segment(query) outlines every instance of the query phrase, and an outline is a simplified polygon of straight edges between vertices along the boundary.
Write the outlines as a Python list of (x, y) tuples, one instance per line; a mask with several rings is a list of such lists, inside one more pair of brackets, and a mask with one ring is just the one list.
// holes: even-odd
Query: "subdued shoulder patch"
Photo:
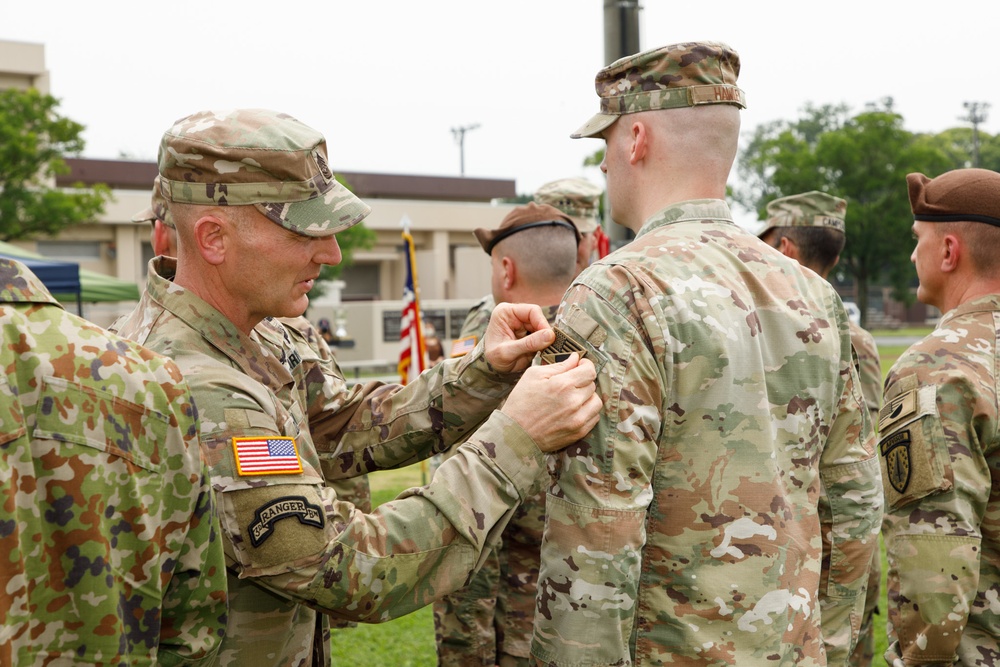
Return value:
[(540, 355), (543, 363), (556, 363), (564, 361), (574, 352), (578, 353), (581, 358), (586, 357), (586, 349), (579, 343), (572, 338), (564, 331), (557, 327), (552, 327), (555, 334), (555, 341), (549, 346), (541, 351)]
[(474, 349), (478, 341), (477, 336), (473, 335), (461, 338), (454, 341), (451, 348), (450, 357), (453, 358), (461, 357), (470, 352)]
[(258, 547), (266, 541), (273, 533), (274, 524), (282, 519), (295, 518), (302, 524), (322, 528), (324, 524), (324, 517), (320, 507), (310, 503), (302, 496), (285, 496), (271, 501), (257, 509), (254, 513), (254, 517), (247, 529), (253, 546)]
[(253, 437), (233, 437), (232, 442), (237, 469), (239, 476), (247, 476), (277, 474), (299, 474), (304, 472), (294, 438), (287, 436), (255, 436)]
[(906, 391), (887, 401), (880, 411), (879, 418), (879, 433), (888, 433), (893, 425), (909, 418), (917, 412), (918, 405), (917, 396), (917, 389)]
[(907, 427), (885, 438), (880, 444), (882, 456), (885, 457), (885, 464), (886, 476), (892, 487), (898, 494), (904, 494), (909, 486), (911, 474), (911, 450), (912, 440), (910, 431)]
[(563, 315), (561, 324), (573, 330), (595, 348), (599, 348), (605, 341), (608, 335), (604, 327), (599, 323), (577, 304), (573, 304)]

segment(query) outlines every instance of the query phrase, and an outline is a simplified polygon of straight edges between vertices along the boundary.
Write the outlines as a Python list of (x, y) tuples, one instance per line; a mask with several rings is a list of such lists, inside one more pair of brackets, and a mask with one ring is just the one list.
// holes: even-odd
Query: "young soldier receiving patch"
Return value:
[(932, 179), (920, 174), (907, 175), (916, 247), (911, 257), (919, 277), (918, 299), (941, 310), (943, 316), (933, 332), (901, 355), (886, 378), (879, 447), (886, 498), (884, 533), (888, 557), (889, 645), (885, 657), (890, 664), (995, 665), (1000, 663), (1000, 635), (997, 606), (1000, 599), (1000, 490), (996, 472), (1000, 463), (1000, 437), (998, 433), (998, 335), (1000, 319), (1000, 174), (982, 169), (958, 169)]

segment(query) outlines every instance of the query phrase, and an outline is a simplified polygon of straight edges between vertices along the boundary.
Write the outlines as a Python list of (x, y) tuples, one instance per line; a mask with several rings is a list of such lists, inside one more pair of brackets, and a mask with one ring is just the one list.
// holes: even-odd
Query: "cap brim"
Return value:
[(619, 117), (619, 114), (608, 114), (601, 112), (595, 115), (576, 131), (569, 136), (572, 138), (578, 138), (593, 137), (597, 136), (616, 121)]
[(371, 211), (370, 207), (338, 182), (324, 194), (304, 201), (280, 204), (254, 204), (267, 217), (282, 226), (299, 234), (314, 237), (325, 237), (345, 230), (362, 221)]
[(135, 223), (141, 223), (154, 221), (157, 217), (151, 206), (137, 213), (131, 217), (131, 221)]
[(490, 254), (489, 248), (489, 244), (493, 236), (493, 231), (482, 228), (476, 228), (473, 233), (483, 249), (488, 254)]
[(578, 216), (570, 216), (573, 222), (580, 234), (584, 234), (594, 232), (600, 226), (598, 222), (595, 218)]

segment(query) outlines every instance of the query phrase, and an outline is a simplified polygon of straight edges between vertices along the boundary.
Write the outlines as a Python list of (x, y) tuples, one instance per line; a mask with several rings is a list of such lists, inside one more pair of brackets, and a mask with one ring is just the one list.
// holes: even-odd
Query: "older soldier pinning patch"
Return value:
[[(188, 378), (201, 414), (200, 439), (217, 501), (229, 576), (230, 614), (217, 664), (309, 667), (330, 665), (329, 617), (377, 622), (415, 610), (463, 584), (522, 499), (536, 487), (544, 470), (543, 449), (564, 446), (590, 429), (600, 405), (593, 393), (594, 368), (588, 361), (529, 369), (534, 354), (553, 340), (540, 309), (509, 305), (498, 310), (490, 335), (463, 359), (445, 361), (404, 387), (374, 383), (349, 389), (322, 349), (302, 344), (294, 321), (303, 314), (322, 264), (338, 264), (342, 256), (334, 234), (360, 222), (371, 209), (338, 183), (329, 169), (324, 136), (286, 114), (257, 109), (198, 112), (178, 121), (164, 133), (159, 153), (160, 193), (178, 234), (177, 260), (161, 256), (151, 261), (141, 304), (119, 324), (122, 333), (172, 357)], [(330, 483), (421, 460), (463, 438), (470, 438), (428, 486), (366, 515), (339, 497)], [(536, 417), (535, 411), (552, 414), (552, 423)]]

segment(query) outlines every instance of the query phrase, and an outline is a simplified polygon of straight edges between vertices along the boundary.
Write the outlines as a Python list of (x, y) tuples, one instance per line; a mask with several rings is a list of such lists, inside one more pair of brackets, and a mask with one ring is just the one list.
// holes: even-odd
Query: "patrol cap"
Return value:
[(161, 179), (158, 174), (154, 180), (151, 195), (151, 205), (132, 216), (131, 221), (138, 223), (152, 222), (158, 219), (170, 227), (175, 227), (171, 216), (170, 216), (166, 201), (160, 191), (160, 185)]
[(600, 201), (603, 190), (586, 179), (580, 178), (564, 178), (544, 184), (537, 190), (533, 198), (536, 203), (549, 205), (558, 209), (570, 217), (581, 234), (593, 232), (599, 227), (598, 217)]
[(921, 173), (911, 173), (906, 176), (910, 203), (915, 220), (931, 222), (954, 222), (963, 221), (980, 222), (1000, 227), (1000, 174), (991, 170), (976, 168), (963, 168), (946, 172), (932, 179)]
[(758, 233), (759, 238), (773, 228), (792, 227), (822, 227), (845, 233), (845, 218), (847, 206), (846, 200), (817, 190), (772, 200), (767, 206), (767, 216), (763, 230)]
[(273, 222), (302, 235), (324, 237), (349, 228), (368, 215), (370, 207), (337, 182), (328, 165), (326, 141), (320, 133), (289, 115), (264, 109), (202, 110), (177, 121), (162, 137), (158, 157), (161, 193), (167, 202), (201, 205), (252, 205)]
[(741, 68), (738, 53), (724, 43), (707, 41), (682, 43), (664, 46), (620, 59), (600, 70), (595, 79), (595, 87), (600, 99), (600, 111), (570, 136), (576, 138), (597, 136), (622, 115), (644, 111), (697, 106), (711, 104), (730, 104), (746, 109), (745, 93), (735, 85)]
[(569, 217), (554, 207), (549, 205), (531, 202), (526, 205), (516, 207), (505, 216), (497, 230), (489, 230), (482, 228), (475, 229), (474, 234), (487, 254), (491, 254), (492, 249), (497, 243), (515, 233), (531, 228), (546, 226), (561, 226), (572, 230), (578, 244), (580, 239), (580, 232)]

